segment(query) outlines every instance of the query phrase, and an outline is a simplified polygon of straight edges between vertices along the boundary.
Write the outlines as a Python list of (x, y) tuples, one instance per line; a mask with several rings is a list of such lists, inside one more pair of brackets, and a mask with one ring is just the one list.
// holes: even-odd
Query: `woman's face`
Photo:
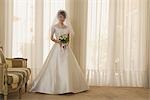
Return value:
[(58, 14), (58, 18), (59, 22), (63, 23), (65, 21), (65, 17), (64, 16), (60, 14), (59, 16)]

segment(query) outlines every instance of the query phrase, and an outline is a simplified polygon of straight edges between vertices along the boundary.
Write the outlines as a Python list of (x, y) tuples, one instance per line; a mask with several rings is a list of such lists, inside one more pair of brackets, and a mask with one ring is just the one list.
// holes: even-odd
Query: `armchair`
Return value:
[(7, 66), (5, 58), (1, 49), (0, 50), (0, 60), (1, 58), (0, 62), (1, 60), (0, 65), (0, 94), (3, 94), (4, 96), (4, 100), (7, 100), (8, 93), (15, 92), (19, 91), (18, 92), (19, 94), (19, 98), (21, 98), (21, 90), (23, 83), (23, 76), (21, 74), (8, 72), (7, 70)]
[(27, 84), (31, 74), (31, 72), (30, 68), (27, 68), (27, 59), (21, 58), (5, 58), (3, 52), (1, 48), (0, 49), (0, 94), (3, 94), (4, 96), (4, 100), (7, 100), (7, 97), (8, 93), (15, 92), (19, 91), (18, 92), (19, 94), (19, 98), (21, 98), (21, 92), (23, 87), (25, 87), (25, 93), (27, 90)]

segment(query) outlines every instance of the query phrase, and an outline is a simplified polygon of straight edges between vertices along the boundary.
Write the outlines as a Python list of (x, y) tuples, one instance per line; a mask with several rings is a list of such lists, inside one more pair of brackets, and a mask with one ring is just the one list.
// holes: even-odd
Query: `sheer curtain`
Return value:
[(148, 68), (146, 50), (147, 52), (146, 42), (147, 44), (147, 39), (146, 35), (147, 35), (148, 7), (148, 0), (88, 0), (88, 19), (87, 38), (87, 42), (86, 49), (87, 47), (86, 58), (86, 62), (87, 78), (90, 85), (99, 85), (118, 86), (122, 86), (143, 87), (147, 87), (148, 85)]
[[(88, 0), (88, 15), (87, 37), (87, 42), (86, 49), (87, 47), (86, 56), (86, 63), (87, 75), (88, 81), (90, 85), (109, 85), (109, 84), (112, 79), (112, 64), (113, 66), (112, 61), (113, 53), (108, 53), (111, 52), (113, 49), (113, 37), (110, 35), (114, 35), (110, 33), (109, 32), (109, 21), (108, 23), (109, 17), (109, 0)], [(111, 43), (112, 43), (112, 44), (108, 44)]]

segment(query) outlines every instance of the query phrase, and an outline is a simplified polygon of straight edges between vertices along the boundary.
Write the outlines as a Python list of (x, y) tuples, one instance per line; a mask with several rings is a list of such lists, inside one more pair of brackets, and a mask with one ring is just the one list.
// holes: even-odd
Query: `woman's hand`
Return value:
[(60, 46), (62, 46), (62, 42), (61, 44), (60, 40), (56, 39), (52, 40), (56, 43), (60, 44)]
[(54, 39), (55, 44), (56, 43), (60, 43), (60, 40)]
[(62, 46), (62, 42), (60, 40), (56, 40), (56, 43), (59, 43), (60, 46)]

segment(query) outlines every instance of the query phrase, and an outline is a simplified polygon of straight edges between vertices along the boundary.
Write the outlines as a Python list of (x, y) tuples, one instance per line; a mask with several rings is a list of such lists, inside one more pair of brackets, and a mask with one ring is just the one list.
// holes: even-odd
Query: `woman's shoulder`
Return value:
[(54, 25), (52, 25), (51, 28), (56, 28), (56, 24)]
[(56, 24), (51, 27), (59, 29), (64, 29), (68, 28), (68, 26), (64, 24), (64, 25), (65, 26), (61, 27), (57, 24)]
[(53, 25), (52, 24), (51, 29), (55, 29), (55, 27), (57, 26)]

